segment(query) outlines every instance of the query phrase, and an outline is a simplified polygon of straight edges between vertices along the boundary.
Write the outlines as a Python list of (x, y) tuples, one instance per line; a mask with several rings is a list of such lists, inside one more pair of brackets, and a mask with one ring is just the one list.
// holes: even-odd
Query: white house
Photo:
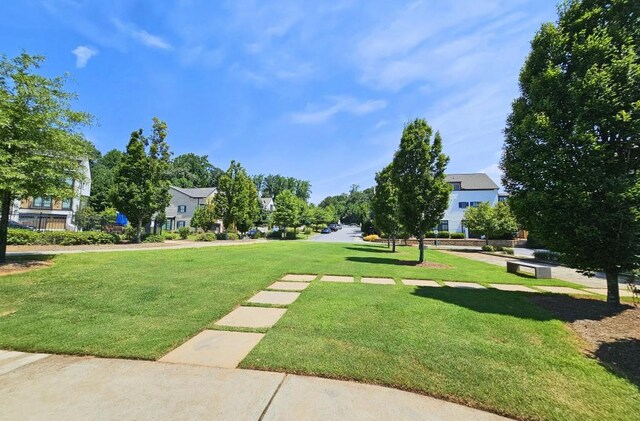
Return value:
[(264, 210), (269, 212), (273, 212), (275, 210), (275, 206), (273, 198), (269, 197), (264, 197), (260, 198), (260, 201)]
[(31, 197), (14, 201), (10, 215), (10, 219), (25, 225), (31, 226), (39, 230), (56, 231), (61, 231), (65, 230), (76, 231), (77, 227), (74, 224), (74, 215), (86, 202), (90, 196), (91, 188), (91, 175), (89, 161), (85, 159), (81, 161), (81, 170), (84, 174), (85, 180), (81, 181), (77, 180), (70, 180), (73, 186), (75, 194), (74, 197), (58, 200), (51, 197)]
[[(169, 206), (165, 209), (166, 219), (164, 229), (169, 231), (184, 227), (190, 227), (192, 218), (196, 209), (208, 203), (216, 195), (216, 190), (214, 187), (198, 188), (182, 188), (171, 186), (169, 190), (171, 197)], [(222, 221), (217, 221), (214, 232), (221, 232), (223, 227)]]
[(450, 194), (449, 201), (449, 205), (438, 227), (438, 231), (460, 232), (464, 232), (468, 235), (464, 226), (464, 213), (466, 208), (476, 206), (483, 202), (488, 202), (492, 205), (496, 205), (501, 198), (498, 192), (499, 188), (491, 179), (489, 176), (483, 173), (473, 173), (469, 174), (450, 174), (446, 175), (446, 181), (452, 185), (453, 189)]

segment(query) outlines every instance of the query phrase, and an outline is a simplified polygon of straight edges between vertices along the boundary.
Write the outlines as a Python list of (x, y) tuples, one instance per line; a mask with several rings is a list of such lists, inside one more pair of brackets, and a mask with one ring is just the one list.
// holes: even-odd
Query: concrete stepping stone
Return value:
[(268, 287), (267, 289), (274, 290), (298, 291), (301, 291), (307, 288), (311, 284), (302, 282), (295, 282), (277, 281)]
[(423, 280), (407, 279), (403, 279), (402, 282), (404, 285), (411, 286), (415, 286), (436, 287), (441, 287), (441, 286), (438, 282), (431, 280)]
[(393, 279), (389, 278), (380, 278), (366, 277), (362, 277), (361, 279), (361, 283), (371, 284), (388, 285), (395, 285), (395, 281)]
[(489, 284), (491, 287), (500, 290), (504, 291), (523, 292), (539, 292), (533, 289), (522, 285), (506, 284)]
[(451, 287), (456, 288), (477, 289), (486, 289), (485, 287), (479, 284), (471, 282), (444, 282), (445, 285)]
[(253, 328), (270, 328), (283, 316), (287, 309), (275, 308), (253, 307), (239, 307), (215, 323), (215, 325), (222, 326)]
[(29, 353), (13, 351), (0, 351), (0, 375), (6, 374), (14, 370), (49, 356), (49, 354)]
[(573, 288), (568, 287), (548, 286), (536, 286), (534, 287), (544, 291), (553, 293), (566, 294), (583, 294), (590, 295), (590, 293), (585, 291)]
[(159, 361), (164, 362), (226, 368), (235, 368), (261, 340), (265, 334), (256, 333), (223, 331), (205, 330), (189, 340), (160, 359)]
[[(607, 296), (607, 289), (597, 288), (585, 288), (585, 291), (587, 291), (595, 294)], [(619, 289), (619, 293), (620, 297), (633, 297), (633, 293), (627, 289)]]
[(319, 280), (326, 282), (333, 282), (350, 283), (354, 282), (354, 277), (350, 276), (341, 276), (329, 275), (325, 275)]
[(303, 282), (310, 282), (316, 279), (318, 275), (300, 274), (287, 274), (281, 279), (282, 281)]
[(248, 302), (253, 303), (265, 304), (282, 305), (288, 305), (294, 302), (301, 294), (297, 292), (289, 292), (267, 291), (261, 291), (249, 299)]

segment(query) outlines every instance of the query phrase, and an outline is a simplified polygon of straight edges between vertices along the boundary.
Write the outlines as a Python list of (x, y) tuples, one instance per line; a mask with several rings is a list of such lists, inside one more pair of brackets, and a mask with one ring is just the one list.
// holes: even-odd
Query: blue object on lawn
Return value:
[(124, 226), (128, 224), (128, 220), (125, 215), (119, 212), (117, 212), (116, 221), (114, 222), (118, 225), (120, 225)]

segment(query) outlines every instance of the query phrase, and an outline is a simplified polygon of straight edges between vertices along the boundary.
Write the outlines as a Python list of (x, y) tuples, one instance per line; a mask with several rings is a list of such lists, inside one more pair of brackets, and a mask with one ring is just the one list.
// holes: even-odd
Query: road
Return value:
[(338, 242), (347, 243), (358, 242), (362, 242), (362, 234), (359, 227), (344, 226), (341, 230), (336, 231), (329, 234), (319, 234), (310, 239), (310, 241), (327, 242)]

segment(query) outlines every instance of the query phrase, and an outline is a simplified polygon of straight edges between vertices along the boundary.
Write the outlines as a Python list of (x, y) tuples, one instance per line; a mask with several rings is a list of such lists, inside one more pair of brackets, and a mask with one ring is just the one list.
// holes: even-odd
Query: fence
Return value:
[(18, 214), (18, 222), (24, 225), (32, 227), (39, 231), (63, 231), (67, 229), (67, 217), (63, 215), (54, 215), (42, 213), (36, 214), (33, 213), (29, 214)]

